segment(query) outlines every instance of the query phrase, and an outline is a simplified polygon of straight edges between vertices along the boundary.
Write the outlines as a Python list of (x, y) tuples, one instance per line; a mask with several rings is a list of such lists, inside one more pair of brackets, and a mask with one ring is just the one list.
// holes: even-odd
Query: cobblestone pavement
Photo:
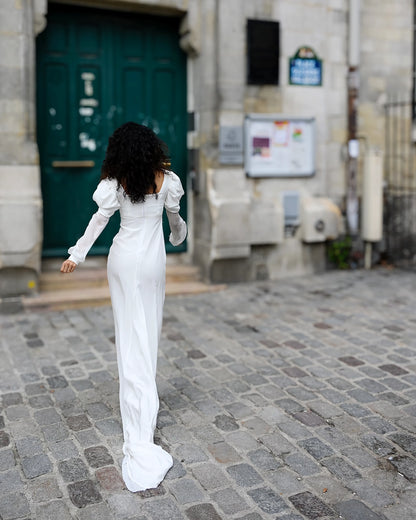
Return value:
[(414, 520), (416, 501), (416, 275), (409, 273), (383, 270), (370, 272), (337, 272), (285, 281), (235, 285), (219, 293), (167, 298), (158, 369), (158, 384), (161, 402), (156, 440), (172, 453), (176, 463), (161, 486), (155, 490), (133, 494), (124, 489), (120, 474), (122, 438), (117, 393), (117, 376), (111, 311), (109, 307), (0, 316), (1, 331), (0, 372), (0, 519), (106, 520), (115, 519), (160, 520), (279, 519)]

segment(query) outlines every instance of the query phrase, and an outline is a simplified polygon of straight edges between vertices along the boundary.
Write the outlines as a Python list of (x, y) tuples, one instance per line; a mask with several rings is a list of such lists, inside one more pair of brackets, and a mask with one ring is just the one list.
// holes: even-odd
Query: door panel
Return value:
[(46, 126), (48, 129), (48, 138), (46, 142), (47, 153), (52, 156), (63, 157), (68, 154), (69, 144), (69, 137), (68, 133), (69, 129), (67, 124), (68, 118), (68, 103), (69, 95), (68, 88), (69, 72), (66, 64), (51, 63), (46, 65), (46, 86), (45, 97), (48, 101), (49, 108), (46, 112)]
[(126, 114), (125, 119), (129, 118), (134, 121), (143, 121), (145, 118), (146, 106), (148, 105), (146, 96), (145, 85), (145, 72), (144, 68), (131, 66), (128, 68), (124, 69), (123, 73), (122, 96), (122, 105)]
[[(185, 57), (178, 44), (178, 21), (173, 19), (125, 15), (98, 10), (55, 6), (51, 4), (47, 28), (37, 39), (37, 92), (38, 142), (40, 151), (44, 205), (44, 256), (62, 256), (83, 232), (96, 206), (90, 197), (99, 181), (101, 166), (109, 136), (121, 124), (130, 120), (150, 126), (168, 145), (173, 157), (172, 168), (181, 178), (184, 185), (186, 180), (186, 94)], [(90, 254), (105, 254), (119, 225), (118, 216), (113, 218), (92, 249)], [(182, 215), (186, 218), (186, 203), (184, 198)], [(164, 222), (165, 236), (169, 233)], [(167, 251), (173, 249), (167, 243)]]

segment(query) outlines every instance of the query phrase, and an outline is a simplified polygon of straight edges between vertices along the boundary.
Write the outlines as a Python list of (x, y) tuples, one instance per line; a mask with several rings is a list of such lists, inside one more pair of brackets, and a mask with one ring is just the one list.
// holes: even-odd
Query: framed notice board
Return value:
[(315, 175), (315, 118), (302, 118), (268, 114), (248, 114), (245, 121), (245, 167), (247, 175), (251, 177), (303, 177)]

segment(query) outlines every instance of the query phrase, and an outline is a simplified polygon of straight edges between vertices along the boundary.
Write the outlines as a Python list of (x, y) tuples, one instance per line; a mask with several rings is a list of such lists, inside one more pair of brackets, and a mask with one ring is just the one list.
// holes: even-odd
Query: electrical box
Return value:
[(286, 227), (291, 227), (298, 226), (300, 222), (300, 196), (298, 192), (292, 191), (282, 192), (282, 201), (284, 216), (284, 223)]

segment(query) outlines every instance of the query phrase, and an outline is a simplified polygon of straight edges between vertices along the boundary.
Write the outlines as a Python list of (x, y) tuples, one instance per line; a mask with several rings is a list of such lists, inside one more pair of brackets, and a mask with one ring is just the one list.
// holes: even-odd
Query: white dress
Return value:
[(122, 475), (128, 489), (133, 492), (157, 487), (173, 463), (171, 455), (153, 442), (159, 404), (155, 379), (158, 346), (161, 332), (165, 287), (166, 256), (162, 225), (162, 215), (165, 206), (171, 229), (170, 240), (173, 245), (179, 245), (186, 237), (186, 225), (179, 215), (179, 201), (184, 192), (179, 177), (172, 172), (166, 171), (161, 189), (158, 194), (147, 195), (144, 202), (132, 203), (121, 187), (117, 190), (117, 180), (104, 179), (100, 182), (93, 196), (99, 208), (92, 218), (83, 236), (74, 247), (69, 248), (70, 259), (76, 263), (82, 262), (90, 248), (116, 210), (120, 211), (121, 222), (120, 229), (114, 239), (109, 253), (107, 271), (114, 317), (120, 388), (120, 404), (124, 438), (123, 451)]

